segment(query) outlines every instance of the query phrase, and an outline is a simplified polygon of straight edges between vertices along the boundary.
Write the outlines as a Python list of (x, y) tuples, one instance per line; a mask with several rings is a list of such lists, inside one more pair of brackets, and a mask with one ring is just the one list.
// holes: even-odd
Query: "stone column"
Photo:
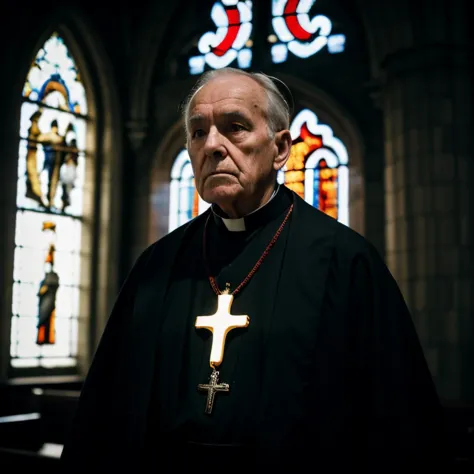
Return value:
[(388, 265), (397, 280), (408, 303), (441, 397), (450, 400), (472, 400), (474, 396), (474, 238), (474, 163), (471, 138), (473, 132), (472, 113), (472, 80), (466, 51), (446, 46), (428, 46), (417, 52), (413, 50), (394, 55), (386, 65), (386, 79), (383, 92), (383, 105), (385, 129), (386, 244)]
[(148, 135), (149, 125), (145, 119), (139, 120), (130, 120), (127, 124), (127, 128), (129, 141), (128, 160), (126, 171), (125, 183), (125, 194), (129, 193), (127, 198), (129, 199), (128, 208), (129, 215), (125, 229), (125, 238), (127, 242), (125, 247), (129, 253), (126, 266), (127, 271), (131, 268), (136, 259), (148, 245), (150, 202), (150, 166), (149, 153), (146, 147), (146, 140)]

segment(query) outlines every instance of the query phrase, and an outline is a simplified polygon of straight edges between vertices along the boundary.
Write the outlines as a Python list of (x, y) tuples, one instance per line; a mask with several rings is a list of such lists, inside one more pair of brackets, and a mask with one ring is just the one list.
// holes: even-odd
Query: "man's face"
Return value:
[(280, 138), (280, 134), (270, 137), (266, 116), (267, 102), (265, 91), (255, 80), (244, 76), (230, 74), (214, 78), (197, 92), (190, 105), (187, 125), (188, 129), (187, 143), (194, 174), (196, 187), (202, 199), (210, 203), (215, 203), (231, 216), (239, 209), (245, 209), (247, 203), (255, 202), (256, 206), (266, 193), (272, 192), (275, 178), (274, 172), (286, 163), (277, 158), (281, 153), (277, 142)]

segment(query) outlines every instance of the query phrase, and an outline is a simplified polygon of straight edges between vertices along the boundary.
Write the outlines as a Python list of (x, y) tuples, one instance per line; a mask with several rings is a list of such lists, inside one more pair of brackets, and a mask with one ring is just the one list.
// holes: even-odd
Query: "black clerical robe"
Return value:
[[(151, 400), (150, 440), (156, 445), (173, 440), (173, 445), (187, 442), (237, 446), (254, 444), (261, 393), (261, 385), (265, 371), (266, 336), (270, 333), (281, 271), (289, 227), (287, 223), (280, 229), (292, 203), (292, 194), (282, 189), (269, 203), (245, 219), (245, 230), (230, 232), (216, 213), (210, 213), (205, 222), (205, 235), (202, 226), (197, 226), (189, 237), (190, 244), (185, 246), (175, 262), (163, 306), (163, 320), (157, 343), (154, 389)], [(210, 354), (213, 337), (207, 329), (195, 329), (196, 316), (213, 314), (217, 307), (217, 297), (209, 282), (209, 275), (215, 276), (218, 287), (223, 291), (228, 283), (231, 292), (239, 288), (259, 260), (261, 265), (244, 286), (239, 289), (232, 304), (231, 314), (249, 316), (250, 324), (248, 328), (237, 328), (230, 331), (226, 339), (223, 362), (219, 367), (221, 382), (230, 384), (230, 392), (217, 394), (211, 416), (205, 413), (207, 393), (196, 389), (198, 385), (207, 383), (211, 373)], [(264, 258), (260, 259), (278, 231), (278, 237)]]
[[(395, 281), (371, 244), (347, 227), (317, 210), (283, 187), (262, 215), (264, 224), (255, 223), (243, 238), (224, 234), (213, 219), (211, 209), (144, 250), (122, 288), (85, 381), (71, 435), (63, 450), (63, 464), (73, 470), (93, 466), (106, 469), (133, 467), (151, 463), (155, 472), (171, 472), (174, 465), (204, 472), (213, 462), (186, 455), (186, 442), (251, 447), (254, 454), (248, 470), (287, 468), (302, 473), (306, 466), (317, 472), (360, 472), (393, 472), (414, 467), (429, 467), (444, 460), (443, 413), (411, 319)], [(283, 219), (291, 202), (295, 205), (285, 228), (254, 276), (235, 298), (231, 313), (250, 315), (249, 327), (229, 332), (220, 378), (231, 385), (229, 394), (218, 394), (212, 415), (204, 414), (206, 395), (196, 389), (209, 378), (210, 333), (194, 328), (195, 317), (216, 311), (216, 297), (208, 282), (202, 254), (204, 225), (209, 220), (207, 246), (211, 271), (217, 272), (220, 289), (229, 281), (231, 290), (247, 275)], [(238, 454), (227, 461), (230, 467), (238, 463)]]

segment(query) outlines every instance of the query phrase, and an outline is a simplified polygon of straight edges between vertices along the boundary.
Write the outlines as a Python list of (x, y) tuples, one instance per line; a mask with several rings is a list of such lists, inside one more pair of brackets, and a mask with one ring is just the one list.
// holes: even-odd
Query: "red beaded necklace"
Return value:
[(206, 235), (207, 227), (211, 214), (209, 214), (204, 227), (203, 236), (203, 250), (204, 260), (209, 277), (208, 276), (210, 284), (216, 295), (227, 294), (235, 295), (242, 290), (242, 289), (250, 280), (256, 272), (268, 254), (270, 250), (276, 242), (289, 218), (293, 208), (293, 203), (289, 209), (283, 221), (277, 230), (270, 242), (267, 246), (259, 259), (244, 280), (237, 286), (232, 293), (228, 287), (223, 291), (221, 291), (218, 286), (214, 276), (211, 275), (207, 259), (206, 246)]

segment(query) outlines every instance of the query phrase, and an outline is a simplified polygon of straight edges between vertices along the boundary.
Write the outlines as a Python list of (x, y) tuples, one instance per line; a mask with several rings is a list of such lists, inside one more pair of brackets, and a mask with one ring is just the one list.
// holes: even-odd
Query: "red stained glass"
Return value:
[(297, 39), (301, 41), (307, 41), (312, 37), (311, 33), (307, 32), (300, 24), (297, 15), (296, 10), (301, 0), (289, 0), (286, 5), (284, 11), (284, 16), (285, 22), (289, 30), (293, 36)]
[(228, 25), (227, 33), (225, 37), (218, 46), (217, 46), (211, 50), (217, 56), (223, 56), (232, 46), (237, 36), (240, 29), (240, 13), (236, 7), (234, 8), (227, 8), (226, 12), (228, 20)]
[(317, 136), (311, 133), (308, 128), (306, 123), (305, 122), (301, 128), (300, 136), (303, 140), (309, 147), (309, 149), (308, 154), (318, 148), (321, 148), (323, 144), (320, 136)]

